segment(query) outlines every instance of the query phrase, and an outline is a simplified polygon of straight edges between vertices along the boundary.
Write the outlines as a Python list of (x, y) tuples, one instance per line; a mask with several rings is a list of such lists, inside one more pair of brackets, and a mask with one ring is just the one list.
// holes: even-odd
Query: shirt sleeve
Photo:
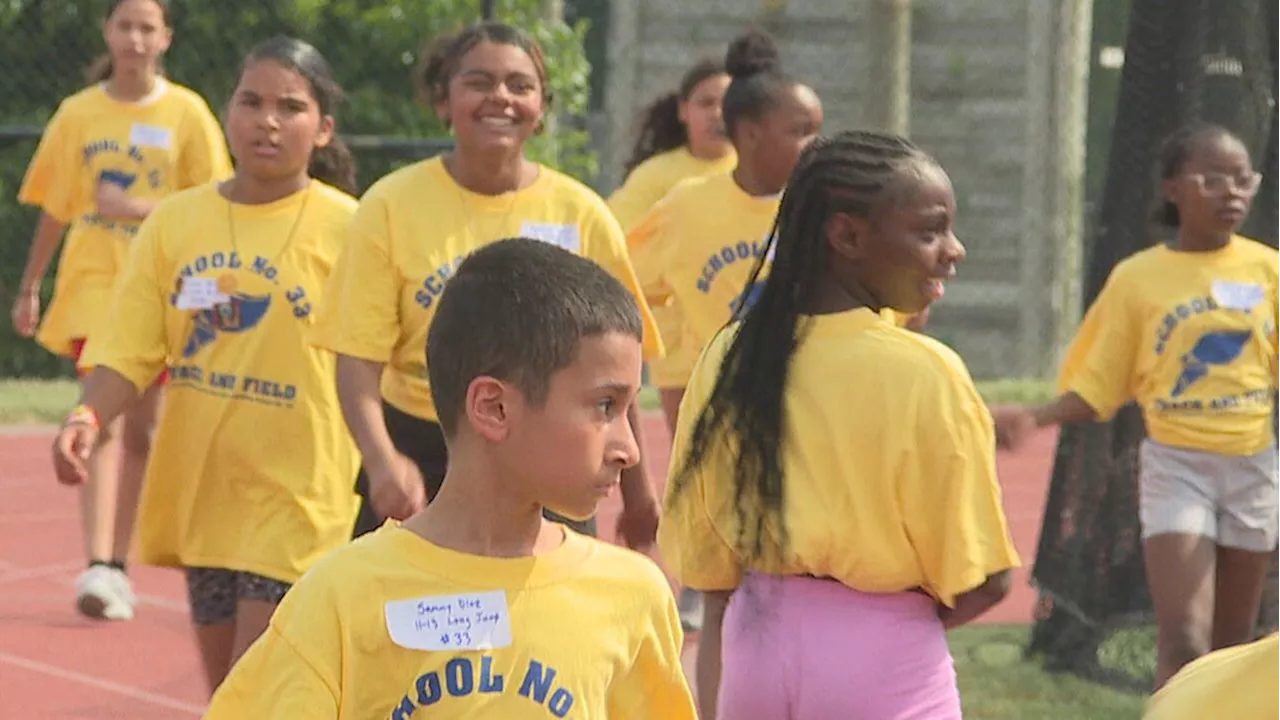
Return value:
[(211, 181), (225, 179), (231, 175), (232, 168), (222, 130), (217, 119), (207, 104), (200, 101), (194, 111), (194, 118), (187, 125), (180, 160), (178, 190), (204, 184)]
[(625, 237), (618, 222), (603, 206), (600, 211), (584, 220), (584, 231), (586, 236), (583, 240), (584, 255), (601, 266), (621, 282), (635, 298), (641, 314), (644, 336), (644, 357), (648, 360), (660, 358), (665, 354), (662, 339), (627, 253)]
[(150, 387), (166, 366), (167, 352), (167, 333), (165, 323), (169, 294), (177, 289), (170, 286), (167, 262), (163, 256), (162, 243), (169, 214), (161, 210), (144, 221), (137, 237), (131, 245), (123, 270), (113, 292), (112, 322), (100, 333), (94, 334), (86, 345), (79, 364), (82, 369), (105, 366), (123, 375), (141, 392)]
[(353, 218), (347, 241), (335, 264), (319, 308), (310, 339), (313, 345), (340, 354), (384, 364), (390, 360), (401, 335), (399, 300), (403, 283), (403, 276), (391, 257), (390, 225), (386, 203), (380, 196), (365, 196)]
[(64, 106), (60, 106), (49, 122), (38, 145), (20, 188), (18, 198), (22, 204), (40, 207), (45, 213), (61, 223), (68, 224), (75, 216), (80, 200), (79, 195), (82, 178), (82, 164), (79, 154), (81, 144), (78, 140), (74, 119), (70, 117)]
[(995, 462), (995, 438), (992, 418), (967, 373), (951, 370), (939, 375), (940, 383), (923, 391), (916, 418), (921, 435), (918, 448), (907, 457), (900, 479), (899, 494), (907, 533), (925, 579), (925, 590), (948, 607), (953, 607), (957, 596), (981, 585), (989, 575), (1021, 565), (1005, 521)]
[(671, 261), (667, 248), (672, 244), (667, 232), (671, 225), (669, 218), (671, 210), (669, 203), (662, 202), (652, 208), (626, 236), (626, 245), (640, 288), (650, 306), (666, 307), (671, 301), (673, 293), (666, 281), (664, 270)]
[(1107, 421), (1134, 396), (1135, 372), (1139, 328), (1128, 306), (1126, 285), (1119, 274), (1114, 272), (1089, 310), (1069, 347), (1059, 373), (1058, 386), (1061, 392), (1075, 392), (1093, 409), (1101, 421)]
[(1280, 665), (1280, 637), (1273, 633), (1251, 643), (1218, 650), (1202, 656), (1179, 670), (1164, 686), (1148, 699), (1142, 720), (1198, 720), (1211, 717), (1230, 718), (1269, 718), (1277, 715), (1277, 670)]
[(269, 627), (235, 665), (227, 678), (215, 693), (204, 720), (240, 720), (244, 718), (260, 718), (264, 720), (302, 718), (321, 720), (339, 718), (339, 705), (334, 692), (294, 646), (273, 627)]
[[(711, 483), (726, 482), (733, 474), (718, 464), (725, 461), (725, 452), (711, 450), (701, 467), (689, 474), (684, 483), (674, 481), (682, 471), (694, 428), (705, 403), (716, 373), (705, 366), (709, 352), (704, 352), (697, 364), (681, 402), (673, 443), (664, 500), (664, 511), (660, 520), (657, 540), (664, 566), (681, 584), (702, 591), (726, 591), (735, 589), (741, 582), (742, 570), (737, 554), (715, 523), (708, 497)], [(718, 337), (716, 343), (725, 342)]]
[(608, 206), (624, 231), (629, 232), (646, 214), (661, 197), (661, 192), (650, 178), (646, 166), (642, 165), (633, 170), (623, 183), (608, 199)]
[[(340, 708), (338, 678), (333, 668), (339, 667), (339, 643), (332, 641), (338, 629), (336, 617), (326, 602), (327, 594), (304, 578), (286, 597), (277, 609), (268, 628), (236, 664), (227, 678), (214, 694), (205, 720), (240, 720), (244, 718), (260, 718), (267, 720), (301, 718), (338, 719)], [(304, 633), (295, 626), (306, 618)]]
[(681, 663), (681, 652), (683, 637), (676, 602), (661, 578), (657, 578), (663, 585), (653, 620), (642, 633), (638, 650), (631, 664), (631, 671), (620, 678), (610, 689), (608, 701), (609, 717), (626, 718), (658, 718), (674, 720), (697, 720), (697, 711)]

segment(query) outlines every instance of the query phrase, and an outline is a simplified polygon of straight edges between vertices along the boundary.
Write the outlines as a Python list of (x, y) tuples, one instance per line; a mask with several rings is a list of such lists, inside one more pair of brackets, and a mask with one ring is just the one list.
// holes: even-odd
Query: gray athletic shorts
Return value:
[(1274, 446), (1254, 455), (1232, 456), (1166, 446), (1147, 439), (1140, 448), (1140, 515), (1143, 539), (1165, 533), (1193, 534), (1212, 538), (1217, 545), (1257, 552), (1269, 552), (1276, 548), (1279, 519), (1277, 513), (1277, 452)]

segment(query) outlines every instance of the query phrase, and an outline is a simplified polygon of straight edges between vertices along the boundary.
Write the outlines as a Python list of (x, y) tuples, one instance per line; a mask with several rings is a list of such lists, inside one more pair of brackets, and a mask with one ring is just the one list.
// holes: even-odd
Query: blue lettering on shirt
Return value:
[[(414, 717), (430, 717), (427, 713), (417, 715), (417, 710), (429, 708), (450, 699), (459, 700), (478, 695), (500, 694), (509, 689), (504, 676), (495, 671), (493, 657), (489, 655), (459, 656), (450, 659), (441, 670), (433, 670), (416, 677), (412, 690), (400, 698), (389, 715), (390, 720), (407, 720)], [(554, 668), (532, 658), (515, 693), (546, 709), (549, 717), (566, 718), (575, 704), (576, 698), (569, 689), (556, 683), (558, 673)]]

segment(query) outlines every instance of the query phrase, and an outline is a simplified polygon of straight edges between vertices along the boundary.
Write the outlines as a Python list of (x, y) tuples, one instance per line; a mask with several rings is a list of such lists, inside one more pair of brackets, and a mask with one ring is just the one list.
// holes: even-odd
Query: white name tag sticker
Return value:
[(385, 603), (385, 614), (388, 631), (393, 643), (409, 649), (431, 651), (486, 650), (505, 648), (512, 644), (512, 629), (505, 590), (488, 592), (433, 596)]
[(130, 137), (130, 144), (139, 147), (147, 147), (168, 150), (172, 145), (172, 130), (165, 127), (136, 123), (131, 126)]
[(213, 308), (216, 304), (228, 302), (230, 298), (225, 294), (218, 291), (216, 279), (212, 278), (188, 277), (183, 279), (176, 301), (176, 307), (180, 310), (204, 310)]
[(1227, 281), (1213, 281), (1212, 286), (1212, 297), (1220, 307), (1228, 309), (1250, 311), (1265, 300), (1265, 291), (1262, 285), (1257, 283), (1246, 283)]
[(525, 221), (521, 224), (520, 235), (526, 237), (543, 241), (560, 247), (576, 254), (581, 252), (581, 240), (578, 226), (573, 224), (540, 223)]

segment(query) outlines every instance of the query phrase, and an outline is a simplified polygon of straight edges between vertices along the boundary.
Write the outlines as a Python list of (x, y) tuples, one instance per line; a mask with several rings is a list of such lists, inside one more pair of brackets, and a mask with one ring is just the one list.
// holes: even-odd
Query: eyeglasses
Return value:
[(1207, 197), (1220, 197), (1234, 190), (1249, 197), (1256, 193), (1260, 185), (1262, 177), (1261, 173), (1253, 172), (1242, 175), (1234, 175), (1223, 173), (1190, 173), (1186, 174), (1197, 186), (1201, 194)]

